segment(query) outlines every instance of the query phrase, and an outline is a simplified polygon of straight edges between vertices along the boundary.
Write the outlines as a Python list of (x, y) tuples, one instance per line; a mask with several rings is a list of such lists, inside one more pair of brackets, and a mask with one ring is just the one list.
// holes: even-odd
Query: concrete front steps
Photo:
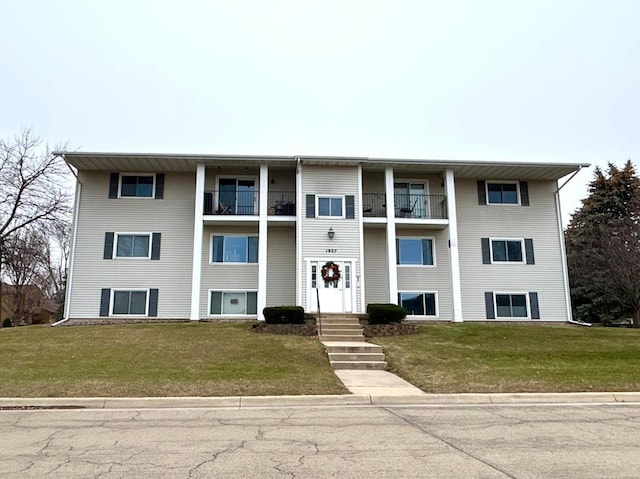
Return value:
[(387, 366), (382, 348), (377, 345), (365, 342), (363, 332), (359, 322), (359, 317), (355, 315), (325, 315), (318, 320), (318, 327), (320, 334), (320, 339), (324, 346), (328, 355), (331, 366), (337, 370), (351, 369), (362, 370), (385, 370)]

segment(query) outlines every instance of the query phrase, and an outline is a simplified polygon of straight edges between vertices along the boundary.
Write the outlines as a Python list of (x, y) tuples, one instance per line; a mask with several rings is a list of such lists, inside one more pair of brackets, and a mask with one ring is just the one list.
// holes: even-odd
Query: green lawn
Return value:
[(389, 369), (427, 392), (440, 393), (484, 392), (558, 392), (581, 391), (640, 391), (640, 330), (559, 326), (473, 323), (456, 324), (423, 324), (416, 335), (374, 338), (372, 342), (383, 346), (389, 365)]
[(248, 324), (184, 323), (160, 323), (65, 327), (17, 327), (0, 329), (0, 396), (6, 397), (159, 396), (195, 396), (340, 394), (348, 392), (332, 371), (322, 346), (315, 337), (289, 336), (253, 333)]

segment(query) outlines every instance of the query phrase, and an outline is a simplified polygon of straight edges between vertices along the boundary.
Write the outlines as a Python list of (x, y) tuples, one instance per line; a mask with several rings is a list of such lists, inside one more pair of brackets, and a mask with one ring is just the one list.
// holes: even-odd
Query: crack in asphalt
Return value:
[(381, 409), (396, 417), (402, 421), (416, 429), (460, 452), (465, 455), (470, 457), (506, 476), (513, 479), (517, 479), (517, 477), (478, 456), (461, 448), (452, 442), (444, 438), (429, 430), (425, 427), (405, 417), (386, 407), (382, 407)]

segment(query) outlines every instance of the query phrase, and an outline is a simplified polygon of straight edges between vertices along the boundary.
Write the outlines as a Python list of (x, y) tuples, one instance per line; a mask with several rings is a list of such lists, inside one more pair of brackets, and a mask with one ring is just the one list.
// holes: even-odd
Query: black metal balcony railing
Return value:
[(395, 217), (400, 218), (437, 219), (447, 219), (446, 195), (398, 194), (394, 194), (395, 212)]
[(386, 217), (386, 195), (377, 193), (363, 193), (362, 203), (363, 213), (363, 217)]
[(296, 203), (295, 192), (287, 191), (269, 191), (267, 196), (268, 198), (268, 215), (289, 216), (296, 216)]
[[(259, 191), (227, 191), (213, 190), (205, 192), (204, 197), (204, 215), (259, 215)], [(296, 212), (295, 199), (295, 192), (271, 191), (267, 194), (268, 208), (268, 215), (274, 215), (295, 216)]]

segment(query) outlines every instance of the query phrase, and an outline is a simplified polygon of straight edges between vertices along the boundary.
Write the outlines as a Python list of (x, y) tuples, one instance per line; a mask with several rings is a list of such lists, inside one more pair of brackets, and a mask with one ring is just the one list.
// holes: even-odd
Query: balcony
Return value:
[[(212, 190), (204, 192), (204, 215), (259, 216), (259, 191), (217, 190)], [(295, 216), (296, 212), (295, 197), (295, 192), (287, 191), (269, 191), (267, 197), (269, 215), (286, 216)]]
[(394, 194), (395, 210), (395, 218), (426, 219), (448, 219), (447, 210), (446, 195), (400, 194)]
[[(395, 218), (432, 219), (447, 219), (447, 214), (446, 195), (399, 194), (394, 194), (395, 206)], [(380, 218), (386, 217), (386, 195), (381, 193), (364, 193), (362, 199), (363, 217)]]

